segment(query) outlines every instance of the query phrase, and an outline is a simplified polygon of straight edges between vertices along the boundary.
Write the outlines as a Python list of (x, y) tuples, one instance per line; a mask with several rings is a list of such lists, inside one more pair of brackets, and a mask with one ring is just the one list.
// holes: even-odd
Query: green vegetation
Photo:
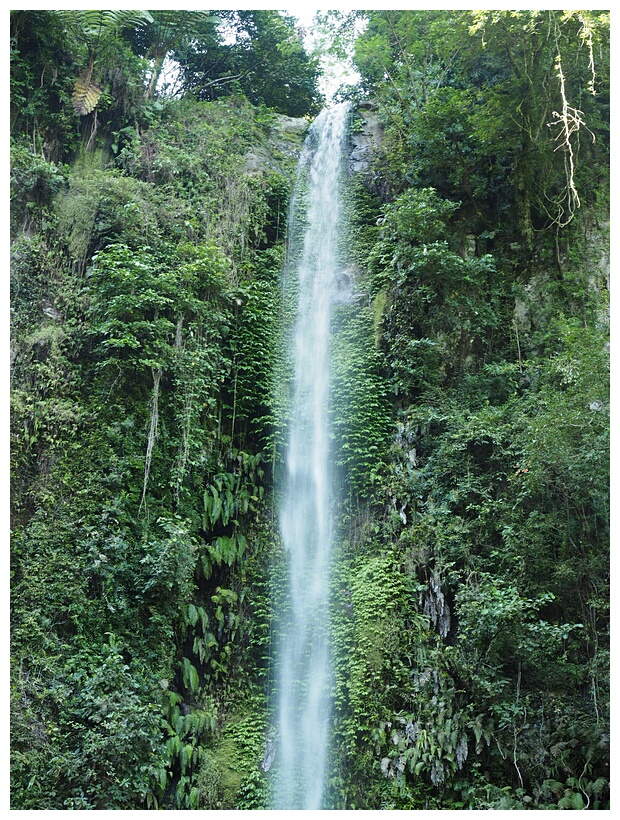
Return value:
[[(281, 293), (289, 201), (304, 127), (287, 119), (317, 113), (317, 62), (304, 51), (292, 20), (273, 11), (64, 12), (11, 12), (11, 804), (13, 809), (268, 809), (272, 775), (274, 656), (286, 587), (273, 498), (289, 376), (280, 343), (289, 322), (291, 292)], [(354, 299), (337, 305), (334, 321), (333, 445), (340, 483), (332, 593), (334, 708), (328, 806), (341, 809), (609, 809), (609, 305), (608, 300), (609, 14), (601, 11), (369, 11), (323, 17), (335, 49), (351, 48), (362, 80), (341, 93), (352, 99), (352, 138), (373, 118), (377, 139), (364, 169), (350, 176), (345, 205)], [(165, 65), (173, 59), (179, 70), (166, 82)], [(367, 24), (355, 38), (355, 18)]]
[[(609, 744), (608, 618), (609, 332), (606, 257), (608, 158), (607, 15), (601, 12), (425, 12), (361, 12), (368, 24), (353, 46), (362, 81), (353, 99), (369, 100), (383, 126), (383, 138), (358, 190), (352, 233), (362, 289), (373, 312), (365, 339), (355, 343), (355, 358), (373, 356), (378, 387), (372, 397), (391, 396), (393, 427), (390, 446), (375, 451), (379, 415), (356, 412), (354, 402), (341, 423), (354, 428), (356, 448), (366, 456), (363, 474), (380, 480), (362, 487), (351, 467), (347, 485), (359, 494), (343, 510), (343, 549), (333, 598), (337, 683), (332, 802), (340, 808), (451, 809), (608, 808)], [(341, 38), (353, 21), (334, 14), (333, 29)]]
[[(24, 809), (104, 809), (233, 807), (243, 784), (246, 801), (259, 793), (257, 742), (239, 747), (233, 728), (254, 717), (256, 738), (265, 724), (271, 602), (267, 567), (277, 559), (269, 506), (274, 418), (268, 386), (277, 353), (281, 270), (289, 196), (300, 142), (299, 132), (280, 130), (278, 115), (236, 93), (210, 102), (157, 96), (137, 43), (163, 38), (160, 16), (127, 31), (129, 13), (14, 12), (12, 18), (14, 88), (12, 148), (12, 805)], [(72, 90), (84, 60), (100, 93), (90, 111), (76, 105)], [(189, 22), (173, 16), (177, 48)], [(229, 748), (230, 766), (222, 761), (223, 748)], [(192, 25), (213, 23), (192, 17)]]

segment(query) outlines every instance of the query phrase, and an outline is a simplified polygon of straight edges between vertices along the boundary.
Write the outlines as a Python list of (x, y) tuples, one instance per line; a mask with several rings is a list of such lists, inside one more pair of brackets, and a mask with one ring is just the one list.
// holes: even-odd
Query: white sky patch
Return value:
[[(332, 100), (333, 96), (342, 84), (355, 84), (360, 78), (350, 59), (344, 62), (323, 54), (320, 58), (321, 74), (319, 81), (319, 91), (325, 95), (328, 105)], [(312, 53), (319, 43), (316, 27), (314, 20), (315, 16), (318, 11), (325, 13), (326, 9), (311, 8), (306, 5), (297, 7), (293, 5), (285, 10), (286, 14), (296, 17), (305, 31), (304, 44), (308, 53)], [(346, 7), (338, 10), (345, 11), (352, 11), (352, 8)]]

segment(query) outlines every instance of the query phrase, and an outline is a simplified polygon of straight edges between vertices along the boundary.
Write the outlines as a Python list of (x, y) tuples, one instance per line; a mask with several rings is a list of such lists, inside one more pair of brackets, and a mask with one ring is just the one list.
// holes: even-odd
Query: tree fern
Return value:
[(122, 29), (142, 26), (154, 20), (148, 11), (119, 10), (79, 10), (77, 11), (56, 11), (77, 44), (86, 46), (88, 65), (87, 69), (81, 72), (74, 84), (72, 103), (75, 110), (79, 115), (84, 116), (92, 112), (97, 106), (102, 90), (92, 79), (96, 62)]

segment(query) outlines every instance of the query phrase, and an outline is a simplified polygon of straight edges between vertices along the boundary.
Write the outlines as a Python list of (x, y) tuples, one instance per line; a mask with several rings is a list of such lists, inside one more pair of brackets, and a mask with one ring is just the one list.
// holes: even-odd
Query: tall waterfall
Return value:
[[(293, 340), (294, 379), (284, 493), (280, 513), (281, 534), (289, 562), (290, 615), (279, 651), (278, 771), (275, 801), (277, 809), (321, 809), (326, 768), (330, 703), (329, 692), (328, 595), (332, 532), (328, 410), (330, 379), (329, 353), (332, 304), (339, 291), (339, 227), (341, 219), (340, 182), (348, 105), (342, 104), (322, 112), (311, 126), (300, 160), (300, 177), (307, 206), (302, 217), (293, 212), (290, 229), (293, 243), (291, 252), (297, 287), (297, 315)], [(302, 246), (294, 247), (297, 234)]]

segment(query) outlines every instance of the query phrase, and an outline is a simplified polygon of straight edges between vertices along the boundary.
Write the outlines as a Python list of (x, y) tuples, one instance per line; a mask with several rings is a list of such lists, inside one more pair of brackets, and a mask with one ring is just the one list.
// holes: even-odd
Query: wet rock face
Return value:
[[(252, 175), (275, 170), (282, 171), (284, 166), (296, 161), (300, 154), (303, 141), (310, 122), (306, 119), (290, 117), (285, 115), (276, 115), (268, 140), (263, 145), (255, 145), (247, 152), (242, 172)], [(347, 167), (350, 175), (368, 170), (372, 153), (381, 142), (383, 129), (379, 121), (377, 106), (371, 101), (360, 105), (355, 111), (358, 119), (356, 131), (350, 137), (351, 149), (348, 156)]]
[(351, 173), (357, 173), (368, 169), (371, 155), (374, 149), (380, 144), (382, 136), (382, 127), (379, 121), (376, 107), (371, 103), (366, 103), (358, 108), (357, 113), (362, 123), (361, 130), (351, 135), (352, 150), (349, 156), (349, 169)]

